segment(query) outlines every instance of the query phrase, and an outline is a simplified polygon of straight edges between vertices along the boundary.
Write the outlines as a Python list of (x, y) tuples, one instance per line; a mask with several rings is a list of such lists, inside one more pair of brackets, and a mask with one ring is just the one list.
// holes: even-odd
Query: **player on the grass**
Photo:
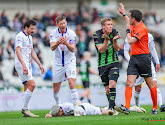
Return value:
[(152, 110), (151, 114), (158, 114), (157, 105), (157, 92), (156, 87), (153, 82), (152, 76), (151, 61), (151, 56), (149, 51), (148, 40), (148, 32), (147, 28), (142, 21), (142, 12), (138, 10), (134, 9), (129, 11), (129, 16), (126, 15), (124, 6), (121, 2), (120, 5), (119, 11), (127, 22), (127, 27), (126, 34), (129, 44), (131, 44), (131, 55), (132, 55), (130, 59), (127, 71), (127, 80), (125, 90), (125, 106), (121, 105), (122, 106), (115, 106), (115, 109), (126, 114), (129, 114), (130, 112), (130, 104), (132, 96), (132, 88), (134, 84), (136, 79), (139, 75), (144, 78), (150, 90), (150, 92), (153, 104)]
[(55, 55), (53, 80), (53, 83), (54, 97), (56, 101), (57, 105), (60, 104), (60, 100), (59, 93), (61, 86), (61, 82), (65, 81), (67, 77), (71, 93), (71, 98), (73, 103), (75, 107), (75, 111), (74, 115), (77, 116), (75, 115), (79, 116), (78, 112), (78, 92), (76, 88), (76, 58), (74, 53), (76, 45), (76, 35), (74, 31), (68, 28), (67, 29), (67, 24), (66, 17), (61, 15), (56, 18), (57, 27), (59, 27), (55, 29), (50, 32), (50, 46), (52, 51), (54, 51)]
[[(46, 116), (46, 118), (51, 117), (68, 116), (74, 116), (74, 107), (72, 103), (69, 103), (67, 102), (62, 104), (56, 105), (54, 105), (51, 109), (49, 114), (46, 114), (45, 118)], [(78, 110), (80, 115), (103, 115), (108, 113), (108, 110), (106, 109), (94, 106), (92, 104), (88, 103), (83, 103), (78, 106)], [(118, 115), (117, 113), (116, 115)]]
[(36, 26), (36, 22), (33, 20), (28, 20), (24, 25), (24, 29), (16, 35), (15, 42), (15, 68), (18, 74), (18, 75), (22, 82), (24, 86), (23, 103), (24, 103), (23, 106), (22, 113), (23, 113), (25, 117), (40, 117), (37, 115), (35, 115), (28, 110), (28, 104), (30, 100), (35, 87), (35, 83), (32, 76), (31, 61), (31, 57), (34, 59), (39, 66), (41, 70), (42, 75), (45, 71), (36, 54), (33, 48), (33, 45), (32, 36), (31, 36), (34, 32)]
[[(163, 112), (165, 108), (164, 104), (163, 106), (162, 103), (162, 98), (161, 93), (157, 85), (157, 82), (156, 73), (160, 68), (160, 64), (159, 61), (155, 47), (154, 39), (152, 35), (149, 33), (148, 32), (149, 42), (149, 48), (150, 52), (156, 63), (156, 71), (155, 70), (155, 66), (154, 68), (153, 62), (151, 62), (152, 72), (152, 76), (154, 84), (157, 86), (158, 103), (160, 107), (160, 111)], [(139, 96), (141, 89), (141, 85), (144, 81), (144, 78), (140, 76), (136, 79), (135, 85), (134, 83), (135, 88), (134, 99), (135, 97), (135, 102), (136, 106), (140, 107), (138, 106), (140, 106), (139, 101)], [(124, 46), (124, 55), (128, 62), (129, 62), (130, 58), (129, 51), (131, 50), (131, 46), (128, 42), (127, 38), (126, 38)], [(132, 107), (130, 107), (130, 111), (135, 111), (134, 106)]]

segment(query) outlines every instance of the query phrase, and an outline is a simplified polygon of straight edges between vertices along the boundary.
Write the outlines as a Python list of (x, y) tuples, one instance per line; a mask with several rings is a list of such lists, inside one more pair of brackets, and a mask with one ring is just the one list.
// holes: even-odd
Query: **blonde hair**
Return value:
[(106, 18), (101, 19), (101, 25), (105, 25), (105, 22), (108, 21), (112, 21), (112, 19), (110, 18), (104, 17)]

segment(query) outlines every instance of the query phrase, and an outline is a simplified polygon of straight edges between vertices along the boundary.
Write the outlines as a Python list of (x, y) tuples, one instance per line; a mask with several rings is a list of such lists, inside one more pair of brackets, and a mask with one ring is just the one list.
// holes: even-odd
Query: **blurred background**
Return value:
[[(75, 0), (12, 0), (0, 0), (0, 111), (11, 111), (20, 110), (22, 106), (22, 98), (23, 86), (14, 67), (14, 39), (17, 33), (21, 31), (24, 23), (29, 19), (33, 19), (37, 21), (36, 31), (33, 36), (33, 40), (34, 48), (47, 73), (41, 75), (38, 65), (32, 60), (33, 77), (36, 83), (36, 87), (29, 105), (30, 109), (49, 109), (55, 102), (53, 95), (52, 83), (51, 81), (54, 56), (54, 52), (51, 51), (49, 44), (49, 32), (56, 27), (56, 22), (55, 20), (58, 15), (62, 14), (67, 17), (68, 27), (74, 30), (77, 35), (77, 48), (75, 52), (78, 64), (84, 52), (89, 51), (92, 55), (90, 59), (91, 67), (98, 73), (97, 64), (97, 52), (92, 37), (93, 33), (97, 30), (101, 28), (100, 19), (104, 17), (109, 17), (113, 19), (114, 28), (116, 28), (122, 36), (119, 42), (120, 42), (121, 48), (118, 54), (120, 62), (120, 76), (117, 85), (117, 95), (116, 104), (124, 103), (124, 96), (126, 77), (126, 71), (128, 63), (124, 57), (124, 53), (123, 49), (124, 45), (126, 25), (125, 21), (118, 11), (118, 7), (120, 2), (124, 4), (127, 14), (130, 9), (140, 9), (143, 13), (143, 19), (150, 33), (154, 36), (156, 48), (160, 62), (161, 68), (157, 74), (158, 84), (161, 91), (164, 104), (165, 102), (165, 38), (165, 7), (164, 9), (165, 1), (163, 0), (93, 0), (85, 0), (81, 1)], [(92, 74), (90, 74), (90, 78), (91, 100), (92, 104), (99, 106), (106, 106), (108, 103), (105, 95), (105, 91), (101, 81), (100, 77)], [(140, 104), (152, 104), (149, 90), (144, 83), (140, 97)], [(65, 94), (70, 92), (67, 81), (62, 84), (61, 93), (62, 102), (70, 101), (70, 94)], [(77, 86), (80, 96), (83, 91), (80, 74), (77, 77)], [(85, 98), (82, 102), (88, 102)], [(134, 104), (134, 100), (132, 97), (132, 104)]]

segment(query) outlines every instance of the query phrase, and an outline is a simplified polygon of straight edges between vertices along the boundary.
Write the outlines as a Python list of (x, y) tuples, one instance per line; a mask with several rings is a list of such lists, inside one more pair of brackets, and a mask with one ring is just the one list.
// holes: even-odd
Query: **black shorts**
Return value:
[(89, 83), (90, 85), (89, 81), (82, 81), (84, 89), (85, 88), (89, 88)]
[(109, 81), (112, 80), (116, 81), (117, 82), (119, 75), (119, 62), (114, 62), (116, 63), (113, 63), (103, 67), (99, 67), (98, 70), (99, 70), (99, 74), (103, 83), (104, 83), (104, 86), (108, 86), (109, 85)]
[(152, 77), (151, 61), (151, 55), (149, 54), (143, 54), (139, 55), (132, 55), (130, 60), (129, 63), (127, 71), (127, 75), (135, 75), (139, 76), (140, 75), (142, 77)]

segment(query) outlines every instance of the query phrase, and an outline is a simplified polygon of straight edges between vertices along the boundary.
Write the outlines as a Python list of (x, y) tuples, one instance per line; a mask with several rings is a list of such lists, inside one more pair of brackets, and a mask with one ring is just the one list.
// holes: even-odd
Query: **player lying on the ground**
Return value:
[[(51, 109), (49, 114), (46, 114), (45, 118), (46, 116), (46, 118), (51, 117), (66, 116), (74, 116), (74, 107), (72, 103), (69, 103), (67, 102), (62, 104), (56, 105), (54, 105)], [(83, 103), (79, 105), (78, 108), (80, 115), (101, 115), (108, 114), (108, 110), (106, 109), (94, 106), (92, 104), (88, 103)], [(114, 114), (114, 115), (118, 115), (118, 114), (117, 110)]]

